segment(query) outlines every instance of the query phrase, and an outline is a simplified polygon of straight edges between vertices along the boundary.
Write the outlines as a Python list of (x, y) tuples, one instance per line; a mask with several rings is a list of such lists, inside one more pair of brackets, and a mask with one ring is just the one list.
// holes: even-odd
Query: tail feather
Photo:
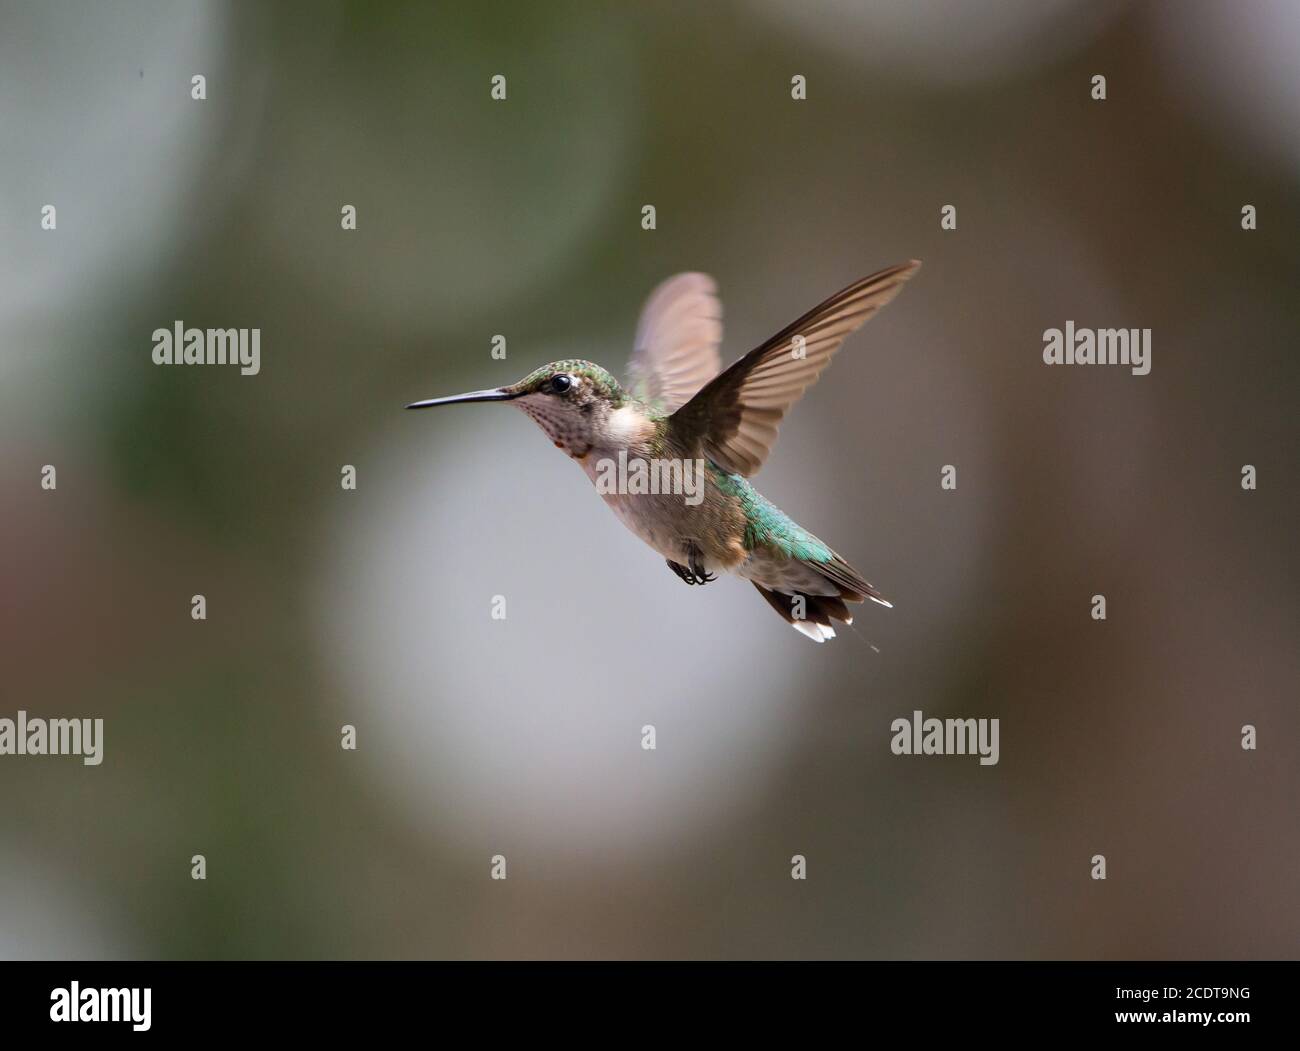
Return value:
[(882, 594), (839, 555), (833, 554), (828, 561), (820, 562), (805, 559), (803, 564), (819, 573), (834, 585), (840, 591), (841, 597), (848, 601), (859, 602), (869, 599), (881, 605), (892, 608), (892, 604), (883, 598)]
[(831, 622), (836, 621), (852, 624), (852, 616), (841, 597), (812, 595), (799, 592), (788, 594), (770, 590), (755, 582), (754, 586), (773, 609), (797, 630), (819, 643), (836, 636)]
[(887, 607), (891, 606), (871, 584), (837, 554), (827, 561), (798, 560), (804, 567), (814, 571), (837, 591), (835, 595), (813, 594), (804, 589), (812, 586), (811, 581), (800, 587), (769, 588), (751, 580), (770, 606), (797, 630), (819, 643), (835, 636), (834, 621), (852, 625), (853, 617), (845, 603), (860, 603), (869, 599)]

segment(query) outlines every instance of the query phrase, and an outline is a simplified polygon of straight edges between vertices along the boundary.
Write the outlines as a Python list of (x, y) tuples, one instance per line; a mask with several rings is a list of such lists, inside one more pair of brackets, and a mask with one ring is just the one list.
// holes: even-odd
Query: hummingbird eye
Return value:
[(560, 374), (553, 377), (550, 382), (551, 389), (554, 393), (561, 394), (565, 393), (572, 387), (572, 378), (565, 374)]

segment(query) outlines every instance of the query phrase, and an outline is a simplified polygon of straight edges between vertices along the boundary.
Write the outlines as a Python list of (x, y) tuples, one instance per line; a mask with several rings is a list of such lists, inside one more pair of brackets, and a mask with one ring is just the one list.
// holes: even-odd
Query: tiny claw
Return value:
[(693, 579), (689, 582), (694, 584), (703, 585), (713, 581), (717, 578), (706, 571), (702, 564), (699, 547), (692, 541), (687, 544), (688, 565), (689, 573)]

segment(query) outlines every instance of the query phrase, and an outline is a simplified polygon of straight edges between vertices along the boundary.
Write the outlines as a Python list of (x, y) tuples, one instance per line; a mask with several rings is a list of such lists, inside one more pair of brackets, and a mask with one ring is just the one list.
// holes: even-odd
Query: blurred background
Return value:
[[(0, 3), (0, 715), (104, 718), (105, 760), (0, 757), (0, 956), (12, 957), (283, 958), (1294, 957), (1300, 940), (1300, 735), (1296, 523), (1300, 7), (1288, 0), (640, 4), (129, 3)], [(788, 418), (758, 488), (844, 554), (894, 601), (820, 648), (789, 629), (740, 581), (688, 590), (606, 511), (586, 479), (521, 415), (492, 405), (411, 415), (406, 401), (509, 382), (555, 357), (590, 357), (621, 373), (643, 297), (671, 272), (704, 269), (720, 281), (728, 362), (855, 278), (912, 256), (926, 265), (901, 298), (857, 335)], [(912, 713), (1001, 719), (1001, 762), (892, 756), (890, 721)], [(261, 328), (262, 372), (153, 366), (151, 331), (174, 324)], [(1044, 367), (1042, 332), (1065, 324), (1152, 328), (1153, 371)], [(507, 856), (509, 880), (488, 879), (493, 854)], [(207, 596), (208, 620), (190, 619), (191, 595)], [(942, 465), (957, 466), (958, 490), (940, 490)], [(357, 466), (358, 490), (341, 490), (341, 465)], [(807, 856), (807, 882), (789, 878), (794, 853)], [(1258, 727), (1258, 751), (1239, 746), (1244, 723)], [(939, 229), (943, 205), (957, 206), (958, 230)], [(489, 98), (494, 74), (507, 76), (508, 101)], [(339, 748), (343, 724), (357, 727), (357, 751)], [(42, 465), (57, 466), (58, 489), (40, 489)]]

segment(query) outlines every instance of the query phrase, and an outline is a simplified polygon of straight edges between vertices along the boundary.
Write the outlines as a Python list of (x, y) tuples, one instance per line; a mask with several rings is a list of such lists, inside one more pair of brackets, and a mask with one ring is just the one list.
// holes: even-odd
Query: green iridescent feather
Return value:
[(815, 562), (829, 562), (835, 557), (833, 551), (814, 536), (805, 530), (764, 497), (743, 476), (725, 473), (710, 462), (709, 466), (712, 479), (720, 491), (739, 500), (747, 521), (743, 542), (748, 551), (763, 546), (774, 548), (788, 557)]

